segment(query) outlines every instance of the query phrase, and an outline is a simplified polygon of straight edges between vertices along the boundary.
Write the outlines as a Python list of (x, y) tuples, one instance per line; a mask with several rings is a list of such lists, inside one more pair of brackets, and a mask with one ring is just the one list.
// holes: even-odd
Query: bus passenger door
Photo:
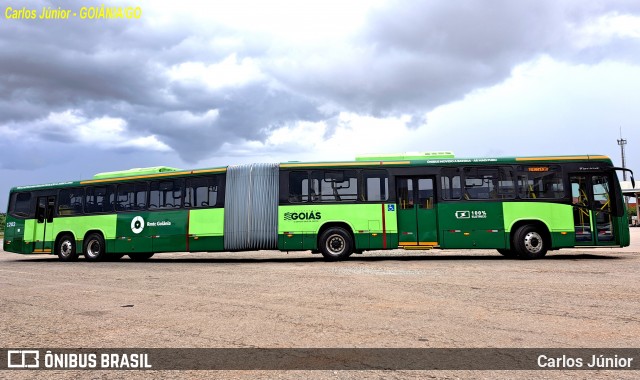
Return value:
[(396, 190), (398, 202), (398, 208), (397, 212), (399, 241), (400, 246), (419, 246), (432, 247), (438, 244), (437, 227), (437, 217), (434, 205), (435, 196), (434, 185), (435, 179), (432, 177), (401, 177), (397, 179)]
[(53, 242), (53, 220), (56, 196), (41, 196), (37, 198), (36, 217), (36, 226), (34, 232), (34, 236), (33, 240), (34, 244), (33, 251), (35, 253), (51, 253)]
[(617, 221), (612, 212), (614, 209), (612, 204), (613, 200), (610, 195), (610, 180), (608, 175), (602, 174), (581, 174), (570, 176), (576, 245), (612, 245), (617, 244), (614, 232), (618, 230)]
[(614, 217), (612, 204), (613, 200), (610, 195), (611, 184), (608, 175), (601, 174), (591, 176), (591, 186), (593, 198), (593, 209), (592, 213), (593, 219), (593, 225), (595, 226), (594, 235), (596, 245), (611, 245), (619, 243), (614, 237), (619, 235), (613, 232), (618, 230), (617, 225), (618, 219)]

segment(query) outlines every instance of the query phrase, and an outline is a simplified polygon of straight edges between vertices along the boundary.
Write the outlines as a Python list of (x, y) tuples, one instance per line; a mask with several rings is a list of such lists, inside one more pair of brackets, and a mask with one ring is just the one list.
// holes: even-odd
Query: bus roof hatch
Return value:
[(356, 156), (356, 161), (377, 161), (400, 160), (419, 160), (442, 159), (451, 159), (455, 157), (452, 151), (437, 151), (435, 152), (412, 152), (393, 154), (372, 154), (366, 155)]
[(94, 175), (93, 179), (100, 179), (113, 178), (133, 176), (146, 175), (168, 172), (180, 171), (181, 169), (163, 166), (155, 166), (157, 167), (138, 168), (134, 168), (126, 170), (119, 171), (105, 172)]

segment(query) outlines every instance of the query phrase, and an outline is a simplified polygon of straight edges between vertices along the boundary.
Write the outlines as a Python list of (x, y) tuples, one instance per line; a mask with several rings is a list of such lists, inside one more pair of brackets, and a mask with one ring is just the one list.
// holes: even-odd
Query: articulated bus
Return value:
[(572, 247), (623, 247), (629, 245), (629, 225), (616, 171), (626, 169), (614, 167), (610, 158), (601, 155), (495, 158), (456, 158), (449, 152), (433, 152), (410, 155), (364, 156), (349, 162), (250, 164), (195, 170), (181, 170), (165, 167), (143, 168), (98, 174), (89, 180), (16, 187), (10, 190), (4, 245), (4, 251), (26, 254), (55, 254), (63, 261), (74, 261), (81, 255), (88, 261), (118, 259), (127, 254), (132, 260), (145, 260), (160, 252), (193, 252), (271, 250), (292, 251), (307, 250), (321, 254), (329, 261), (345, 259), (354, 253), (390, 249), (495, 249), (504, 256), (525, 259), (540, 259), (550, 250)]

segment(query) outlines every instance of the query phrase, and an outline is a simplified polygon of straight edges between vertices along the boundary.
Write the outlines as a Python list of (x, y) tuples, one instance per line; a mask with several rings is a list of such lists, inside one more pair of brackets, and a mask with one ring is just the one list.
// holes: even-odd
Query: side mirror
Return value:
[(627, 168), (618, 167), (614, 167), (611, 169), (618, 171), (618, 170), (622, 171), (629, 172), (630, 176), (630, 180), (633, 188), (635, 188), (635, 181), (633, 173), (633, 171)]

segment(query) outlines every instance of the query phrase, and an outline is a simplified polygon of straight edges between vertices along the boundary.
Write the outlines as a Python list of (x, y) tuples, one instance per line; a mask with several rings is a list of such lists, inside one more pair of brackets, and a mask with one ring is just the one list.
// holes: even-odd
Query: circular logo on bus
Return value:
[(131, 229), (133, 233), (138, 234), (143, 231), (144, 227), (144, 220), (141, 216), (137, 216), (132, 220), (131, 225)]

